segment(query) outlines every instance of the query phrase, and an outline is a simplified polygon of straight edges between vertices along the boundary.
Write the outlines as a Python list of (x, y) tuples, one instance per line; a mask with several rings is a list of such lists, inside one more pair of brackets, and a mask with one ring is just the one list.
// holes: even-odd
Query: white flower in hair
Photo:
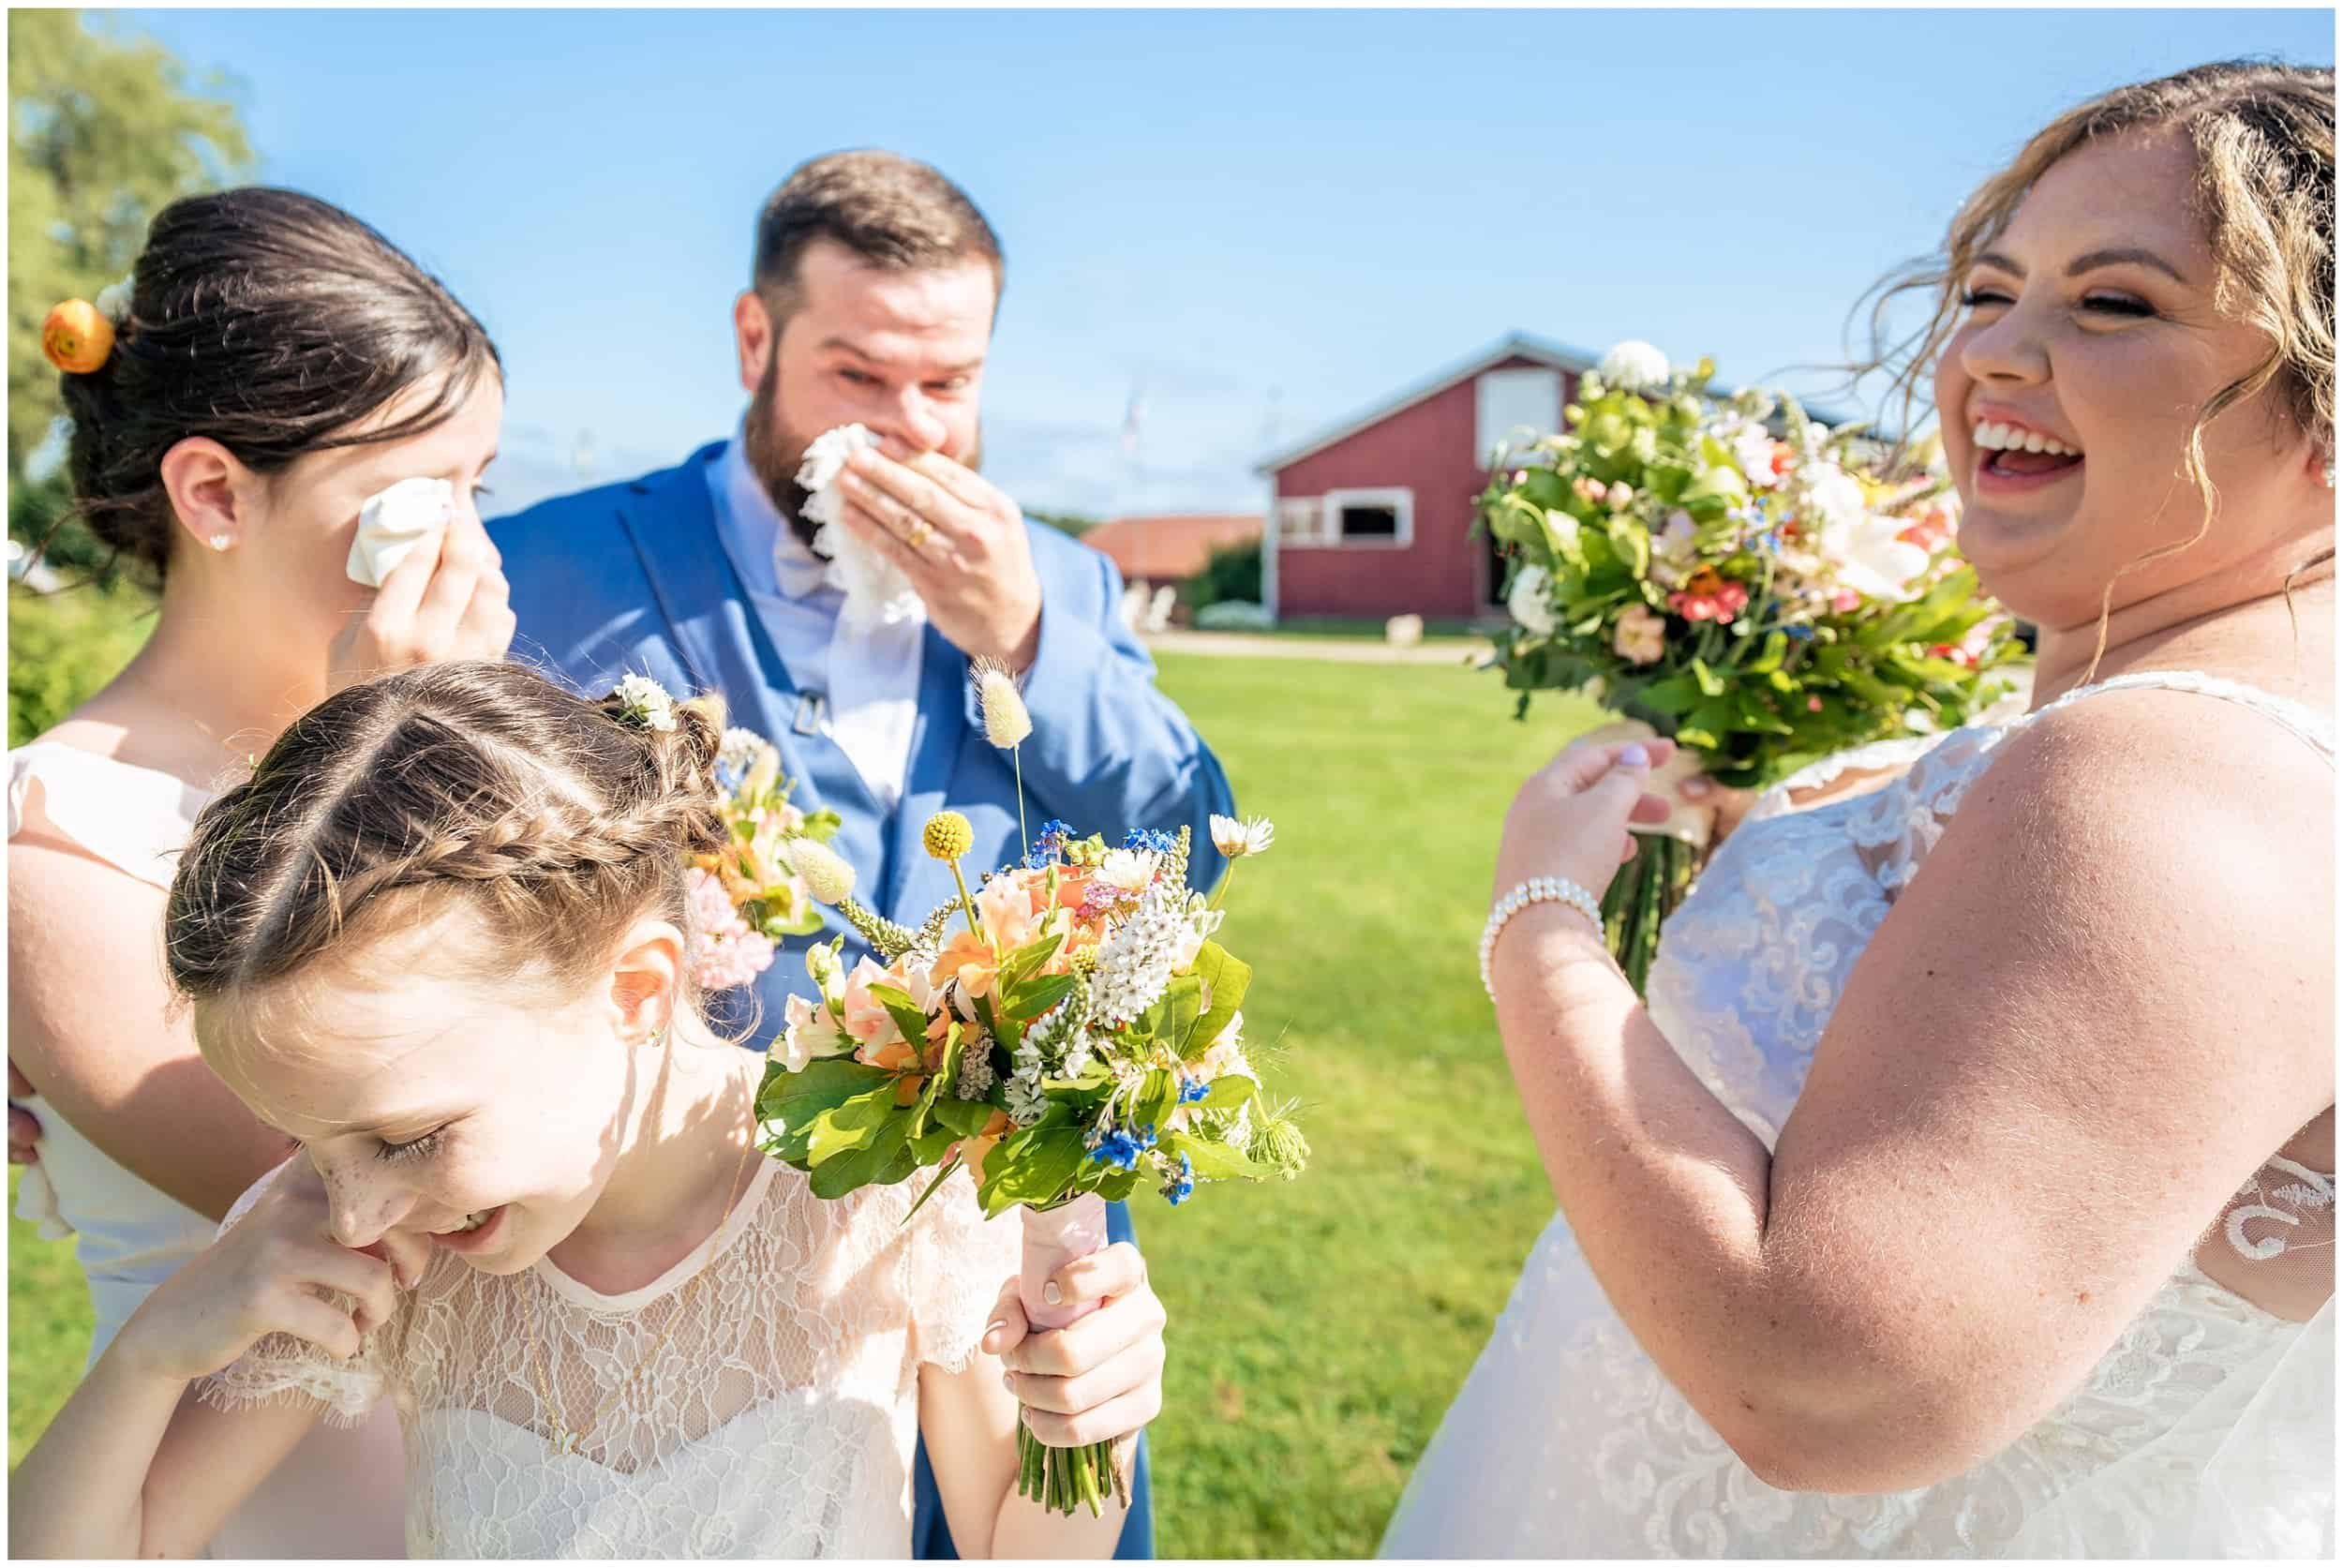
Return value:
[(132, 274), (100, 291), (93, 302), (95, 308), (118, 327), (127, 321), (130, 314), (135, 277)]
[(843, 494), (839, 483), (850, 456), (857, 451), (877, 448), (880, 439), (858, 422), (828, 430), (808, 445), (795, 480), (810, 495), (801, 511), (806, 520), (818, 526), (811, 545), (816, 554), (830, 560), (824, 580), (844, 592), (840, 620), (851, 625), (893, 624), (904, 620), (924, 617), (925, 607), (908, 579), (892, 562), (861, 541), (842, 522)]
[(665, 732), (674, 730), (677, 723), (673, 700), (664, 687), (647, 675), (629, 675), (622, 679), (615, 693), (626, 719), (652, 730)]

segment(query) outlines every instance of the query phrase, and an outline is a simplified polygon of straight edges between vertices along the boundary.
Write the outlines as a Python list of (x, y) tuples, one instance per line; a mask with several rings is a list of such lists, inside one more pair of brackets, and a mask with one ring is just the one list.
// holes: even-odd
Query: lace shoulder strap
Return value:
[(2307, 706), (2244, 683), (2186, 670), (2135, 672), (2069, 691), (2026, 717), (2030, 723), (2090, 696), (2116, 691), (2159, 689), (2187, 692), (2227, 701), (2261, 714), (2311, 747), (2333, 768), (2336, 751), (2334, 722)]

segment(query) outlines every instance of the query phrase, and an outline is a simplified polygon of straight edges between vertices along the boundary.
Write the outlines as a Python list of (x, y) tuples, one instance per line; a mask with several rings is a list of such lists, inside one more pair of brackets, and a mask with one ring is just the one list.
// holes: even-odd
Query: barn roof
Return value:
[(1504, 337), (1465, 360), (1450, 366), (1388, 399), (1261, 462), (1254, 471), (1269, 474), (1332, 446), (1425, 399), (1511, 359), (1522, 358), (1574, 373), (1593, 369), (1601, 356), (1517, 332)]
[[(1274, 473), (1351, 437), (1416, 404), (1508, 361), (1525, 359), (1574, 374), (1595, 368), (1601, 356), (1528, 334), (1515, 333), (1416, 383), (1394, 396), (1257, 464), (1254, 472), (1264, 475)], [(1845, 422), (1844, 415), (1804, 404), (1809, 418), (1834, 427)], [(1731, 396), (1733, 389), (1711, 387), (1711, 396)]]

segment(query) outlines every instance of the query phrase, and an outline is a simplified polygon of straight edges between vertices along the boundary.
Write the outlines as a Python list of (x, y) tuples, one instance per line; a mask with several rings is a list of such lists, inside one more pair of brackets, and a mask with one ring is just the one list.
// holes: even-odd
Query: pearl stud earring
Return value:
[(225, 552), (230, 548), (232, 542), (231, 537), (228, 532), (215, 532), (209, 539), (210, 547), (218, 552)]

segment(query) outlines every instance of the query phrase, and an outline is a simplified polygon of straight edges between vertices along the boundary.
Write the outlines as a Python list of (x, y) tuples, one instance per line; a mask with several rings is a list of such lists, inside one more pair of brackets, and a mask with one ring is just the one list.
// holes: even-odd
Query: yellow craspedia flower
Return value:
[(958, 812), (945, 811), (936, 814), (929, 818), (923, 829), (923, 846), (931, 857), (942, 861), (952, 862), (966, 855), (973, 846), (973, 829), (967, 818)]

